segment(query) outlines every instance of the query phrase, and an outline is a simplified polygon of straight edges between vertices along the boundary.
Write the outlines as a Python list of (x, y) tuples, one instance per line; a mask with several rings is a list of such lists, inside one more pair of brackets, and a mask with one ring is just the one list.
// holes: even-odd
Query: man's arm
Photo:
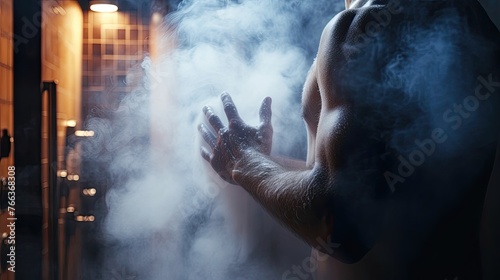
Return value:
[(331, 226), (328, 220), (328, 197), (327, 188), (330, 183), (327, 175), (319, 168), (296, 170), (286, 168), (278, 164), (265, 155), (252, 150), (245, 150), (236, 164), (233, 173), (233, 179), (246, 190), (269, 212), (283, 224), (297, 234), (313, 247), (318, 247), (322, 241), (329, 239)]
[[(350, 202), (343, 201), (337, 205), (334, 191), (338, 188), (339, 177), (345, 182), (344, 177), (338, 171), (342, 166), (340, 159), (345, 157), (346, 151), (342, 151), (345, 135), (349, 133), (350, 116), (348, 107), (336, 102), (333, 106), (323, 106), (317, 130), (315, 150), (310, 152), (315, 154), (315, 164), (309, 168), (300, 168), (287, 166), (269, 156), (270, 147), (264, 143), (270, 143), (272, 135), (270, 99), (264, 100), (260, 111), (262, 124), (256, 128), (248, 126), (240, 119), (236, 108), (229, 95), (223, 93), (222, 100), (229, 124), (227, 129), (209, 107), (204, 109), (207, 119), (217, 133), (217, 137), (205, 126), (200, 126), (200, 131), (203, 137), (210, 146), (211, 150), (202, 149), (202, 155), (222, 178), (231, 183), (241, 185), (270, 213), (309, 244), (321, 251), (346, 262), (356, 262), (370, 249), (364, 240), (359, 240), (355, 231), (359, 230), (350, 219), (355, 219), (359, 216), (347, 217), (335, 209), (341, 208)], [(333, 23), (325, 29), (320, 46), (314, 76), (320, 76), (315, 72), (326, 68), (322, 64), (331, 62), (327, 55), (339, 56), (339, 52), (332, 52), (329, 43)], [(333, 81), (328, 79), (316, 81), (322, 94), (332, 94)], [(340, 19), (344, 22), (352, 21), (353, 13), (347, 13)], [(321, 96), (323, 103), (332, 102), (329, 97)], [(342, 28), (348, 28), (349, 23), (343, 23)], [(336, 244), (329, 247), (325, 249), (325, 244)], [(343, 36), (334, 32), (333, 36)], [(357, 170), (349, 170), (352, 175)]]
[[(209, 109), (204, 110), (208, 120), (218, 133), (217, 138), (204, 126), (199, 127), (204, 138), (211, 147), (211, 151), (203, 150), (202, 154), (222, 178), (231, 183), (238, 184), (244, 188), (270, 213), (309, 244), (321, 251), (346, 262), (354, 262), (358, 260), (367, 252), (368, 248), (355, 238), (356, 234), (346, 234), (350, 229), (342, 228), (343, 233), (340, 238), (333, 230), (334, 210), (334, 194), (336, 174), (332, 173), (334, 161), (327, 155), (322, 153), (335, 150), (330, 146), (335, 143), (340, 134), (334, 132), (346, 126), (343, 122), (347, 120), (340, 109), (323, 116), (325, 125), (330, 123), (329, 127), (319, 127), (325, 131), (320, 134), (321, 141), (318, 145), (317, 156), (321, 159), (310, 169), (300, 169), (283, 166), (264, 153), (258, 143), (256, 134), (248, 132), (253, 130), (242, 122), (229, 95), (223, 94), (222, 99), (229, 122), (229, 128), (222, 127), (220, 119)], [(261, 110), (262, 126), (270, 125), (270, 103), (265, 101)], [(336, 156), (334, 151), (330, 156)], [(324, 248), (327, 243), (330, 247)]]
[(272, 157), (271, 155), (271, 160), (283, 167), (290, 170), (302, 170), (306, 169), (306, 163), (305, 161), (292, 158), (275, 155), (273, 155)]

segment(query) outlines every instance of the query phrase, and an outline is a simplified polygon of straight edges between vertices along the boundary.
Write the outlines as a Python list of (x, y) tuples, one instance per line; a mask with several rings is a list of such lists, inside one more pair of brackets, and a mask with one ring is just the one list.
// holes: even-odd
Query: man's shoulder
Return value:
[[(402, 6), (397, 5), (398, 1), (394, 0), (385, 5), (373, 5), (350, 9), (345, 10), (337, 14), (324, 28), (319, 46), (317, 60), (317, 71), (320, 82), (333, 88), (343, 79), (350, 75), (343, 66), (354, 57), (366, 51), (376, 40), (379, 35), (388, 31), (392, 34), (401, 21)], [(338, 90), (333, 89), (336, 94), (340, 94)]]
[(342, 50), (344, 56), (349, 56), (351, 52), (350, 47), (365, 44), (382, 32), (398, 28), (402, 18), (401, 14), (403, 13), (404, 7), (399, 0), (392, 0), (383, 5), (369, 5), (357, 8), (347, 9), (339, 13), (328, 22), (323, 31), (320, 44), (320, 52), (325, 49), (329, 54), (331, 50), (338, 52)]
[(330, 20), (330, 22), (325, 26), (324, 32), (335, 32), (338, 30), (345, 30), (354, 29), (365, 26), (371, 22), (371, 25), (378, 25), (387, 26), (391, 23), (395, 16), (400, 14), (405, 10), (405, 6), (401, 4), (401, 1), (397, 0), (392, 0), (384, 4), (377, 4), (367, 5), (360, 7), (347, 9), (340, 12)]

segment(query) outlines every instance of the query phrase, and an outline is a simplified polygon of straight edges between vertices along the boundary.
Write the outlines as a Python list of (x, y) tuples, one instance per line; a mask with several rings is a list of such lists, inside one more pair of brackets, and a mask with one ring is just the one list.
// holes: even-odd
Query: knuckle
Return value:
[(225, 111), (236, 111), (236, 106), (235, 108), (234, 104), (227, 102), (229, 103), (225, 103), (224, 106), (223, 105)]
[(237, 120), (233, 119), (229, 121), (229, 127), (232, 128), (236, 128), (241, 127), (241, 122)]
[(227, 139), (228, 135), (229, 137), (229, 130), (227, 128), (223, 128), (219, 130), (219, 137), (220, 135), (219, 139), (221, 140), (223, 140)]

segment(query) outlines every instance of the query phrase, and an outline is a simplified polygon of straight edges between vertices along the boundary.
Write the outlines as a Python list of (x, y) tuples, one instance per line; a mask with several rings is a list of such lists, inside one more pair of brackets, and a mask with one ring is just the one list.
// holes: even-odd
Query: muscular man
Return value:
[[(272, 155), (271, 98), (264, 99), (260, 110), (261, 124), (257, 127), (247, 126), (239, 116), (230, 96), (226, 93), (221, 96), (229, 124), (227, 128), (211, 108), (205, 107), (204, 112), (212, 128), (200, 124), (200, 132), (210, 148), (202, 148), (202, 155), (225, 181), (241, 186), (283, 224), (312, 246), (318, 279), (476, 279), (496, 279), (495, 269), (481, 262), (480, 230), (483, 219), (483, 206), (493, 168), (500, 126), (499, 35), (482, 8), (475, 0), (453, 1), (366, 0), (346, 1), (347, 9), (333, 18), (323, 31), (316, 59), (309, 72), (303, 91), (303, 114), (308, 134), (308, 155), (305, 163), (301, 164)], [(301, 279), (302, 275), (283, 275), (289, 279)]]

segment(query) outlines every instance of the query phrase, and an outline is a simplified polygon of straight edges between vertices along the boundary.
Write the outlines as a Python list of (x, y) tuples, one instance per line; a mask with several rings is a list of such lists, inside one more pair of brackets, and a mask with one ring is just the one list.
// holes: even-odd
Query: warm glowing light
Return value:
[(58, 176), (62, 178), (68, 177), (67, 176), (67, 171), (65, 170), (59, 170), (58, 172)]
[(154, 12), (152, 16), (152, 21), (155, 23), (159, 23), (162, 19), (162, 17), (160, 13), (156, 12)]
[(72, 181), (78, 181), (79, 179), (79, 175), (73, 174), (71, 175), (67, 175), (67, 180)]
[(76, 132), (75, 130), (75, 135), (79, 137), (93, 137), (95, 133), (93, 132), (95, 131), (88, 130), (90, 131), (82, 130), (77, 130)]
[(93, 222), (95, 221), (95, 217), (93, 215), (87, 216), (86, 216), (79, 215), (75, 217), (75, 220), (79, 222)]
[(67, 213), (74, 213), (75, 211), (75, 207), (71, 206), (68, 206), (67, 209)]
[(118, 6), (114, 4), (101, 3), (97, 3), (95, 4), (91, 4), (90, 9), (95, 12), (104, 13), (110, 13), (115, 12), (118, 10)]
[(2, 238), (7, 238), (8, 236), (9, 235), (5, 232), (3, 233), (2, 234)]
[(82, 192), (85, 196), (95, 196), (97, 191), (95, 188), (91, 188), (89, 189), (83, 189)]
[(76, 121), (74, 120), (67, 120), (66, 122), (66, 126), (69, 127), (76, 127)]

